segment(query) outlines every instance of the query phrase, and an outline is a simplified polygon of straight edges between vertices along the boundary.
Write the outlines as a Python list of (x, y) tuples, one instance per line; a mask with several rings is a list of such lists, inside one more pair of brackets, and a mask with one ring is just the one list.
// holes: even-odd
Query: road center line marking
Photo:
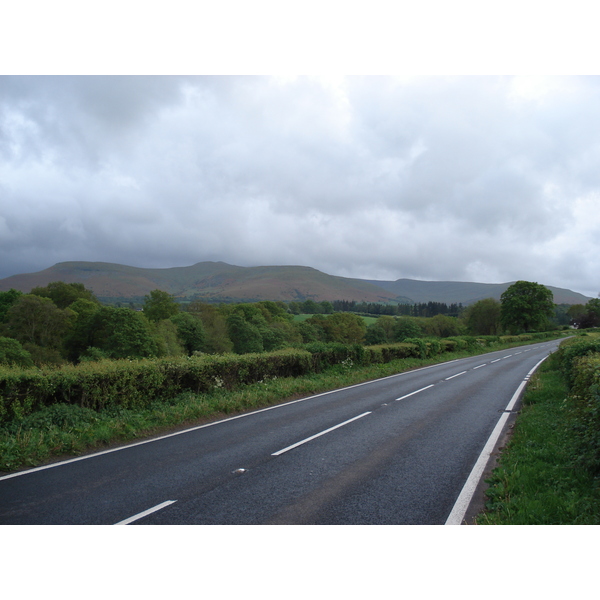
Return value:
[(400, 401), (416, 394), (432, 387), (434, 387), (434, 384), (431, 384), (427, 386), (418, 390), (412, 392), (396, 399), (396, 401)]
[(482, 364), (473, 368), (473, 370), (475, 370), (483, 367), (486, 366), (487, 362), (486, 364)]
[(170, 500), (162, 503), (154, 507), (142, 512), (117, 523), (114, 525), (126, 525), (138, 520), (148, 515), (158, 511), (176, 502), (176, 500)]
[(361, 418), (372, 413), (369, 411), (364, 413), (346, 421), (321, 432), (307, 438), (276, 452), (272, 453), (272, 456), (278, 456), (290, 450), (306, 443), (321, 436), (345, 425), (351, 422)]
[(503, 359), (501, 359), (500, 357), (500, 359), (496, 359), (490, 362), (493, 363), (498, 362)]
[(447, 381), (464, 374), (468, 371), (464, 371), (444, 379)]

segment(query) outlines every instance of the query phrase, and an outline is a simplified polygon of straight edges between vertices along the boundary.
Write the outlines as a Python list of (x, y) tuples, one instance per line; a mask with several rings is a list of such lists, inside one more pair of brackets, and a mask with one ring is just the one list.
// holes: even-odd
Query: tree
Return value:
[(508, 288), (501, 296), (501, 324), (509, 331), (513, 333), (543, 330), (547, 325), (549, 320), (554, 314), (553, 294), (548, 288), (535, 282), (517, 281)]
[(31, 290), (31, 294), (51, 299), (58, 308), (67, 308), (78, 299), (84, 299), (100, 304), (91, 290), (86, 289), (82, 283), (67, 283), (60, 281), (50, 283), (44, 287), (36, 287)]
[(570, 324), (576, 328), (580, 328), (581, 321), (585, 317), (586, 313), (586, 307), (582, 304), (576, 304), (570, 306), (567, 311), (567, 314), (570, 319)]
[(143, 358), (155, 356), (159, 353), (149, 322), (143, 314), (127, 308), (118, 308), (103, 306), (93, 315), (91, 343), (92, 347), (100, 349), (107, 357), (116, 359), (127, 358)]
[(200, 318), (204, 327), (206, 338), (204, 349), (207, 353), (218, 354), (232, 351), (233, 345), (231, 339), (229, 338), (226, 318), (218, 308), (212, 305), (195, 300), (187, 306), (187, 312), (195, 317)]
[(467, 308), (464, 314), (465, 323), (470, 333), (474, 335), (495, 335), (499, 332), (501, 307), (499, 302), (493, 298), (487, 298), (474, 303)]
[(388, 342), (384, 328), (377, 321), (367, 327), (365, 338), (365, 344), (370, 345), (384, 344)]
[(156, 355), (160, 357), (167, 356), (183, 356), (188, 354), (179, 336), (178, 328), (172, 320), (164, 319), (151, 324), (151, 328), (153, 332), (153, 337), (156, 347)]
[[(364, 319), (357, 315), (350, 313), (335, 313), (318, 321), (318, 324), (325, 331), (326, 341), (331, 342), (338, 342), (346, 344), (363, 343), (367, 329)], [(313, 316), (309, 321), (312, 323), (317, 321)]]
[(96, 313), (100, 310), (101, 306), (93, 301), (82, 298), (79, 298), (68, 307), (76, 314), (76, 319), (73, 325), (64, 337), (64, 348), (68, 359), (73, 362), (77, 362), (82, 354), (86, 352), (89, 347), (93, 346), (94, 340), (94, 330), (98, 327), (95, 317)]
[(31, 294), (24, 294), (11, 306), (7, 313), (7, 323), (5, 329), (7, 335), (25, 344), (30, 344), (41, 347), (56, 349), (61, 348), (64, 336), (76, 319), (76, 315), (71, 309), (59, 309), (51, 299)]
[(233, 349), (236, 354), (241, 354), (264, 351), (263, 341), (258, 326), (244, 319), (242, 315), (238, 313), (232, 313), (227, 318), (228, 333), (230, 338), (233, 343)]
[(22, 292), (16, 290), (11, 288), (9, 291), (4, 292), (0, 292), (0, 323), (4, 322), (8, 311), (13, 304), (15, 304), (19, 297), (23, 295)]
[(164, 319), (168, 319), (179, 312), (179, 306), (175, 301), (171, 295), (164, 291), (157, 289), (151, 291), (149, 295), (144, 297), (143, 313), (150, 321), (157, 322)]
[(591, 299), (585, 306), (585, 313), (581, 316), (578, 328), (594, 328), (600, 326), (600, 299)]
[(429, 336), (440, 337), (448, 337), (462, 334), (461, 333), (461, 324), (457, 318), (438, 313), (438, 314), (430, 318), (424, 319), (423, 326), (425, 334)]
[(403, 316), (405, 317), (397, 317), (394, 329), (394, 338), (396, 342), (401, 342), (405, 339), (419, 338), (423, 335), (423, 331), (417, 320), (413, 317)]
[(191, 355), (195, 352), (203, 351), (206, 341), (206, 336), (203, 324), (200, 318), (194, 316), (187, 312), (180, 312), (169, 319), (177, 326), (178, 336), (182, 343), (188, 354)]
[(34, 363), (29, 352), (25, 350), (17, 340), (5, 337), (0, 337), (0, 364), (21, 367), (32, 367)]

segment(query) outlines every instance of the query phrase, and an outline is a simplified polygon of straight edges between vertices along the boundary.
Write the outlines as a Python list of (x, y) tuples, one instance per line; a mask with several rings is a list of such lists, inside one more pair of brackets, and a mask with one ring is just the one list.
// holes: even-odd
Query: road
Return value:
[(0, 478), (0, 524), (445, 524), (481, 452), (516, 391), (536, 365), (558, 346), (558, 340), (449, 362), (262, 409), (162, 437)]

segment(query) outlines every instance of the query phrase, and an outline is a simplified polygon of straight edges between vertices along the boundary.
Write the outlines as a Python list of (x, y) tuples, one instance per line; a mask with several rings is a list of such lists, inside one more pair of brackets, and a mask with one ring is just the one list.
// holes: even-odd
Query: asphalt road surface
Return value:
[(449, 362), (259, 410), (162, 437), (0, 478), (0, 524), (445, 524), (489, 438), (533, 368), (559, 346), (557, 340)]

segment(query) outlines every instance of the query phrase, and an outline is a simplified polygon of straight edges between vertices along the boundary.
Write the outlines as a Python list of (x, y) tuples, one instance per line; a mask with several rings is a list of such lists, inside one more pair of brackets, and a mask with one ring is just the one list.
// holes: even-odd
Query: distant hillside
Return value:
[[(495, 284), (456, 282), (433, 282), (405, 279), (394, 281), (364, 280), (332, 276), (309, 267), (292, 266), (239, 267), (220, 262), (202, 262), (192, 266), (160, 269), (140, 268), (102, 262), (63, 262), (40, 272), (10, 276), (0, 280), (0, 291), (6, 291), (12, 288), (28, 293), (33, 287), (44, 286), (53, 281), (81, 282), (101, 299), (139, 299), (155, 289), (161, 289), (179, 298), (192, 299), (214, 302), (271, 300), (276, 301), (296, 301), (310, 299), (317, 301), (350, 300), (369, 302), (398, 302), (419, 303), (432, 301), (467, 305), (484, 298), (492, 297), (497, 299), (511, 283)], [(558, 304), (584, 304), (590, 299), (573, 291), (547, 286), (554, 293), (554, 302)]]
[(261, 300), (286, 301), (311, 299), (317, 301), (344, 299), (371, 302), (387, 302), (395, 300), (395, 294), (365, 281), (332, 276), (308, 267), (295, 266), (239, 267), (220, 262), (203, 262), (192, 266), (161, 269), (139, 268), (107, 263), (79, 262), (63, 262), (41, 272), (13, 276), (0, 280), (0, 292), (12, 288), (28, 293), (33, 287), (44, 286), (53, 281), (80, 282), (90, 289), (100, 298), (138, 298), (148, 294), (151, 290), (160, 289), (180, 298), (196, 298), (207, 301), (256, 301)]
[[(400, 279), (396, 281), (380, 281), (370, 280), (369, 282), (397, 295), (405, 296), (411, 298), (413, 302), (417, 303), (433, 301), (450, 304), (454, 303), (471, 304), (485, 298), (493, 298), (500, 300), (501, 295), (513, 282), (495, 284), (467, 282), (438, 281), (432, 282), (407, 279)], [(590, 298), (567, 289), (546, 286), (553, 294), (555, 304), (586, 304)]]

